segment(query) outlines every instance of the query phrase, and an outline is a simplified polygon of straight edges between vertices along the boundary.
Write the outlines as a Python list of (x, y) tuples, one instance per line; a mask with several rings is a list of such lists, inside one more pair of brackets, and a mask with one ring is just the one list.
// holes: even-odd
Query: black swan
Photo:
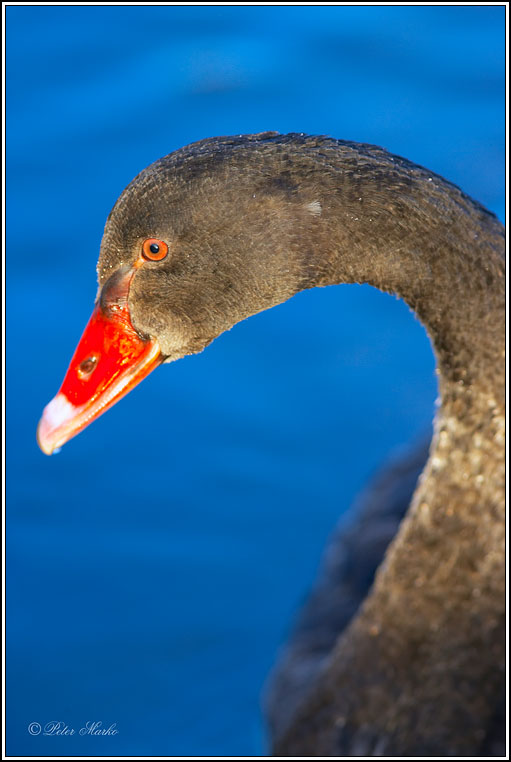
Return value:
[[(99, 290), (96, 306), (57, 397), (46, 407), (38, 429), (38, 442), (48, 455), (101, 414), (158, 365), (201, 350), (240, 320), (281, 302), (304, 289), (338, 283), (367, 283), (403, 298), (424, 324), (433, 344), (438, 366), (440, 397), (430, 454), (409, 505), (406, 493), (412, 491), (427, 448), (393, 471), (404, 478), (404, 493), (398, 494), (380, 481), (366, 500), (375, 509), (362, 511), (362, 524), (334, 540), (323, 576), (274, 675), (268, 699), (275, 756), (412, 755), (469, 756), (503, 753), (503, 695), (505, 683), (504, 364), (505, 332), (504, 231), (495, 216), (438, 175), (378, 147), (321, 137), (270, 132), (202, 140), (160, 159), (140, 173), (123, 192), (107, 219), (98, 264)], [(358, 588), (342, 578), (358, 561), (345, 562), (348, 539), (363, 541), (375, 517), (389, 520), (379, 542), (378, 556), (396, 533), (373, 580), (373, 571), (358, 581), (363, 601), (352, 598)], [(392, 517), (407, 512), (401, 524)]]

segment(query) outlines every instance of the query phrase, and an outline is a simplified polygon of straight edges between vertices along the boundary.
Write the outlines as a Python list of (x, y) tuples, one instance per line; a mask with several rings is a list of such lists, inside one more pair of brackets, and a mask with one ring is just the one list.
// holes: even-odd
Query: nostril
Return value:
[(91, 375), (95, 368), (97, 364), (99, 357), (96, 355), (92, 355), (80, 363), (78, 370), (78, 374), (80, 378), (84, 379)]

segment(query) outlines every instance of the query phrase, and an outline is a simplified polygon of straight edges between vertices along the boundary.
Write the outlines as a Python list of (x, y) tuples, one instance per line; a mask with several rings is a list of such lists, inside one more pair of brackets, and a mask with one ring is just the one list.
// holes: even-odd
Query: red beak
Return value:
[(157, 340), (141, 337), (132, 326), (128, 305), (128, 294), (131, 280), (143, 259), (129, 269), (123, 268), (111, 277), (104, 286), (88, 323), (78, 345), (58, 394), (45, 408), (37, 429), (37, 440), (42, 451), (50, 455), (118, 401), (163, 361)]

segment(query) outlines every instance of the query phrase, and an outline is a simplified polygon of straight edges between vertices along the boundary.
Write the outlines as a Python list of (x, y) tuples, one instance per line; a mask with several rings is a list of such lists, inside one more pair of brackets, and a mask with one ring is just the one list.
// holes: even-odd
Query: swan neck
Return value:
[[(334, 217), (314, 234), (322, 253), (308, 285), (364, 282), (403, 298), (425, 326), (433, 344), (438, 366), (440, 398), (431, 453), (407, 514), (378, 571), (373, 587), (356, 617), (339, 640), (308, 703), (277, 750), (281, 754), (303, 753), (328, 754), (340, 738), (344, 753), (372, 755), (469, 754), (483, 742), (486, 727), (498, 703), (505, 655), (504, 380), (504, 231), (496, 218), (447, 182), (421, 168), (388, 156), (377, 156), (375, 171), (339, 183), (340, 191), (329, 204)], [(322, 716), (321, 732), (310, 747), (303, 739), (308, 717)]]
[(381, 185), (370, 172), (364, 185), (359, 179), (355, 192), (344, 191), (336, 201), (337, 220), (334, 253), (331, 244), (325, 248), (315, 275), (315, 286), (330, 283), (366, 283), (403, 299), (424, 325), (432, 342), (437, 360), (442, 395), (445, 399), (457, 389), (456, 396), (468, 389), (484, 390), (503, 399), (504, 385), (504, 340), (505, 280), (504, 274), (505, 248), (504, 230), (497, 218), (445, 180), (407, 162), (397, 167), (395, 159), (386, 192), (382, 194)]

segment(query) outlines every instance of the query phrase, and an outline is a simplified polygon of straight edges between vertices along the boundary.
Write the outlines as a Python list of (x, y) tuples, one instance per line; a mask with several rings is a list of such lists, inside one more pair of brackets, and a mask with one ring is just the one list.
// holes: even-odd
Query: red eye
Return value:
[(155, 261), (161, 260), (167, 256), (168, 250), (168, 245), (164, 242), (158, 239), (150, 238), (144, 241), (142, 248), (142, 255), (146, 260)]

